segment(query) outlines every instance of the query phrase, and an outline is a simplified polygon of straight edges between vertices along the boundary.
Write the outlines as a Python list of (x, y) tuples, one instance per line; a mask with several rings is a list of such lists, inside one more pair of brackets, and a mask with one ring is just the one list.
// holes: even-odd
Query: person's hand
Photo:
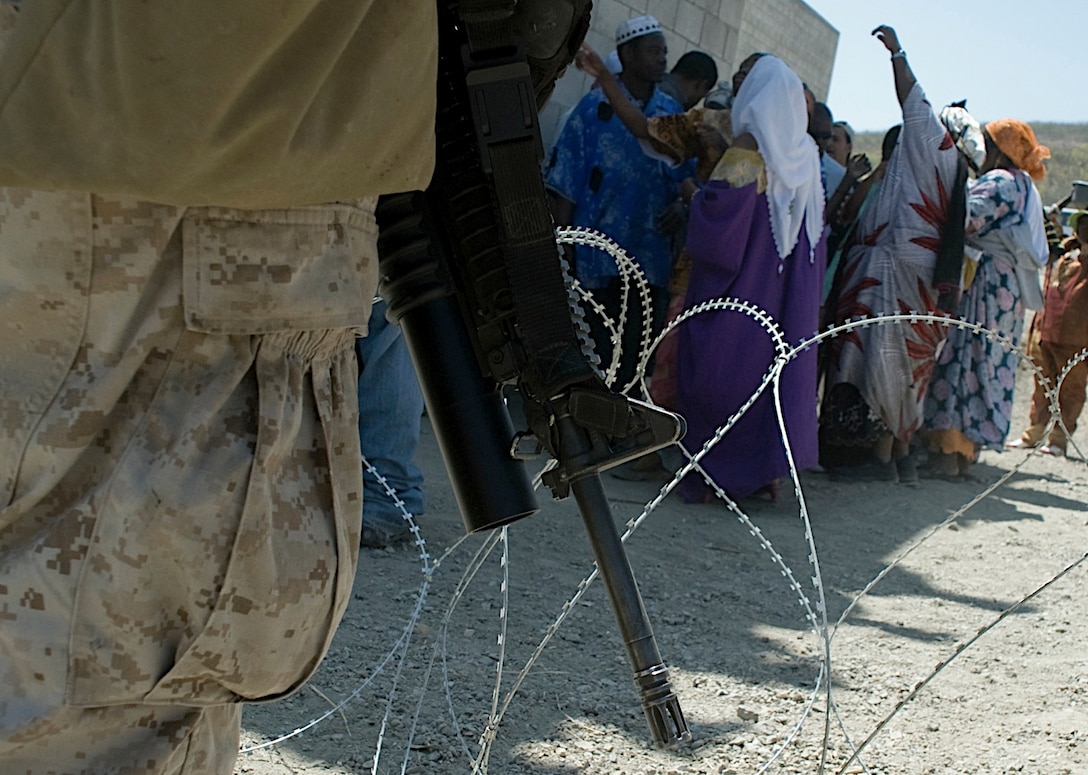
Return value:
[(608, 73), (608, 71), (603, 61), (595, 51), (584, 43), (580, 48), (575, 57), (576, 66), (581, 70), (597, 80)]
[(855, 181), (865, 175), (872, 171), (872, 167), (871, 162), (865, 154), (856, 154), (847, 158), (846, 171), (847, 177)]
[(856, 181), (859, 186), (871, 180), (875, 182), (881, 179), (886, 168), (882, 165), (879, 165), (871, 171), (863, 175)]
[(894, 54), (898, 52), (902, 49), (896, 33), (892, 27), (886, 25), (882, 25), (871, 31), (885, 46), (890, 53)]

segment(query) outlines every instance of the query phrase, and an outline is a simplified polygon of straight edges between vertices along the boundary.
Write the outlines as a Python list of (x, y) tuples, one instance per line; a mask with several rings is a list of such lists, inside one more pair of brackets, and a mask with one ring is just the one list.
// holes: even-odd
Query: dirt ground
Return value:
[[(1088, 467), (1083, 459), (984, 451), (973, 484), (924, 479), (920, 486), (832, 482), (822, 473), (800, 475), (819, 569), (813, 568), (798, 500), (787, 489), (778, 502), (742, 501), (752, 528), (721, 505), (691, 506), (669, 493), (626, 544), (654, 630), (692, 733), (692, 743), (681, 750), (654, 750), (606, 593), (599, 581), (591, 585), (541, 652), (495, 727), (494, 743), (480, 752), (498, 680), (500, 707), (537, 646), (594, 566), (574, 500), (555, 502), (542, 495), (542, 512), (496, 535), (465, 537), (431, 430), (425, 427), (420, 460), (426, 474), (429, 507), (419, 522), (426, 549), (362, 550), (353, 601), (324, 663), (309, 686), (288, 700), (247, 708), (243, 744), (251, 748), (304, 728), (289, 739), (242, 753), (235, 771), (255, 775), (484, 772), (502, 775), (741, 773), (1088, 773)], [(618, 523), (637, 517), (663, 485), (605, 477), (605, 487)], [(1022, 371), (1014, 430), (1025, 420), (1031, 380)], [(1009, 479), (976, 503), (971, 502), (1011, 471)], [(868, 583), (886, 571), (879, 583), (858, 599)], [(872, 735), (856, 759), (850, 753)]]

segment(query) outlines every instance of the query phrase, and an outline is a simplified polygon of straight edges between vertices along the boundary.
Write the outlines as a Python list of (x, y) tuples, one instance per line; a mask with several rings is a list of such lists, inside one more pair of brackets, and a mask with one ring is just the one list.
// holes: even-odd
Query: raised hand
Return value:
[(901, 46), (896, 33), (894, 29), (887, 25), (882, 25), (874, 29), (871, 34), (876, 36), (885, 46), (891, 54), (895, 54), (901, 50)]
[(880, 25), (871, 33), (879, 39), (890, 53), (897, 97), (901, 107), (904, 103), (917, 82), (915, 77), (906, 59), (906, 54), (903, 50), (895, 30), (887, 25)]
[(581, 70), (594, 78), (600, 78), (608, 72), (606, 67), (603, 61), (593, 49), (584, 43), (577, 53), (575, 59), (576, 66)]
[(856, 154), (849, 157), (847, 161), (847, 175), (856, 180), (872, 171), (872, 165), (866, 154)]

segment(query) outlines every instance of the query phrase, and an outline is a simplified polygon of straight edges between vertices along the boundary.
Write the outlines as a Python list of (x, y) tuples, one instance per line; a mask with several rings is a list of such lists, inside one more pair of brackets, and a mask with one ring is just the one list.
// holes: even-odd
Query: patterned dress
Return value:
[[(919, 84), (915, 85), (903, 105), (903, 131), (878, 192), (859, 222), (855, 244), (845, 254), (836, 286), (828, 303), (834, 324), (869, 317), (918, 311), (936, 312), (938, 296), (932, 280), (958, 166), (958, 153), (950, 135), (934, 113)], [(824, 401), (820, 421), (821, 460), (826, 466), (857, 462), (856, 450), (867, 454), (875, 439), (889, 432), (906, 443), (922, 425), (923, 400), (945, 332), (940, 325), (919, 321), (912, 323), (887, 323), (854, 329), (833, 339), (827, 348), (827, 370)]]
[[(983, 250), (973, 282), (959, 303), (959, 316), (1008, 338), (1015, 346), (1020, 344), (1026, 299), (1039, 294), (1037, 272), (1032, 279), (1030, 263), (1034, 261), (1036, 269), (1046, 263), (1047, 252), (1039, 197), (1029, 176), (1024, 171), (996, 169), (984, 175), (969, 188), (968, 243)], [(960, 329), (951, 329), (925, 402), (925, 419), (931, 445), (945, 453), (960, 453), (973, 460), (979, 449), (1001, 449), (1009, 430), (1018, 355), (990, 338)], [(1034, 281), (1036, 287), (1024, 289), (1021, 284)]]

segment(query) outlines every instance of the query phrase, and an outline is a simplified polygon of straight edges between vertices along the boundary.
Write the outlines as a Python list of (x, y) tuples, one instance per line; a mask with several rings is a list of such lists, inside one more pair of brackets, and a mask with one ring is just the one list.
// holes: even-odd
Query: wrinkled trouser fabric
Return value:
[[(194, 225), (176, 208), (83, 195), (0, 189), (0, 685), (0, 773), (230, 773), (237, 752), (241, 702), (279, 697), (297, 688), (317, 668), (350, 596), (359, 537), (361, 504), (354, 336), (364, 329), (369, 308), (330, 310), (328, 317), (359, 318), (359, 325), (307, 330), (282, 319), (291, 305), (268, 298), (254, 307), (256, 279), (264, 269), (281, 271), (285, 293), (304, 272), (318, 277), (332, 255), (342, 283), (372, 279), (367, 260), (344, 263), (344, 256), (365, 239), (353, 225), (320, 226), (328, 212), (308, 213), (309, 227), (253, 225), (254, 247), (233, 252), (208, 224)], [(317, 238), (305, 271), (277, 260), (278, 246), (298, 245), (305, 227)], [(187, 309), (191, 288), (202, 289), (200, 315), (220, 321), (218, 334), (196, 328)], [(262, 334), (262, 303), (280, 330)], [(212, 258), (199, 265), (189, 254), (198, 243)], [(373, 284), (351, 298), (372, 296)]]

